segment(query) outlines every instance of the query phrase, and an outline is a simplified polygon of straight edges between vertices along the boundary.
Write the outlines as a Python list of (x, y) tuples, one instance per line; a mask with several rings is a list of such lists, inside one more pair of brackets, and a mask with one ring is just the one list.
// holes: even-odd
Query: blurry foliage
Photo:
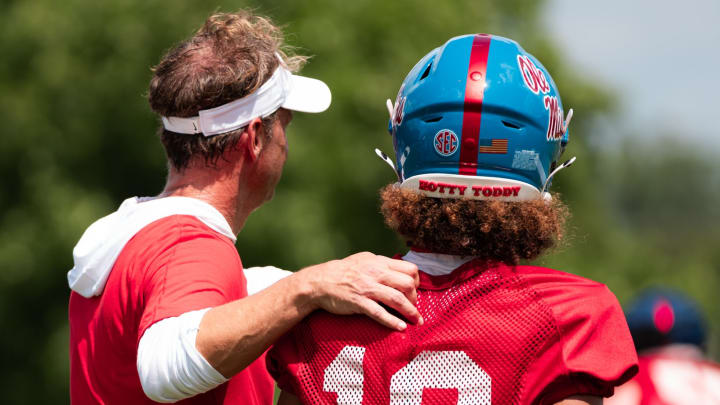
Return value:
[(716, 293), (719, 285), (718, 164), (670, 143), (651, 148), (638, 144), (623, 145), (607, 157), (589, 148), (588, 140), (604, 138), (589, 125), (596, 114), (610, 113), (613, 97), (573, 70), (543, 34), (537, 19), (544, 2), (471, 0), (450, 2), (359, 0), (355, 1), (167, 2), (128, 0), (97, 1), (81, 0), (4, 1), (0, 2), (0, 100), (0, 173), (3, 183), (0, 199), (0, 321), (4, 329), (0, 342), (3, 355), (0, 383), (5, 403), (59, 403), (68, 397), (67, 271), (72, 265), (71, 249), (89, 223), (115, 209), (126, 196), (157, 194), (164, 184), (165, 165), (161, 147), (154, 134), (159, 120), (150, 112), (144, 97), (151, 70), (164, 51), (196, 30), (211, 12), (249, 6), (283, 24), (290, 44), (313, 57), (303, 73), (325, 80), (333, 91), (333, 106), (320, 116), (297, 114), (289, 130), (290, 158), (274, 199), (251, 216), (238, 241), (239, 253), (247, 265), (272, 264), (293, 269), (363, 250), (389, 255), (405, 250), (402, 242), (381, 224), (376, 191), (394, 178), (392, 172), (371, 153), (374, 147), (392, 151), (384, 99), (394, 97), (404, 76), (420, 57), (452, 36), (485, 31), (514, 38), (545, 63), (562, 92), (565, 108), (576, 108), (568, 156), (579, 156), (575, 166), (559, 175), (554, 185), (573, 210), (570, 245), (544, 258), (542, 263), (607, 283), (622, 301), (647, 284), (672, 284), (697, 297), (709, 313), (716, 332), (720, 327)]

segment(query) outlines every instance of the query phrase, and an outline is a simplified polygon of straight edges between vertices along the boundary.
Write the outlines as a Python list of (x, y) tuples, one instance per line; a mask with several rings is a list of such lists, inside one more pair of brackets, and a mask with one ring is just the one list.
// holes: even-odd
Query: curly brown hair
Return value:
[(569, 216), (568, 208), (555, 195), (551, 202), (540, 200), (521, 202), (485, 201), (465, 199), (444, 199), (428, 197), (414, 191), (401, 188), (397, 185), (392, 184), (383, 188), (380, 193), (382, 213), (388, 226), (406, 239), (411, 246), (439, 253), (478, 257), (487, 262), (499, 262), (512, 265), (518, 264), (522, 260), (532, 260), (563, 239), (565, 222)]
[[(279, 63), (276, 53), (280, 54), (290, 71), (298, 71), (308, 58), (301, 56), (287, 56), (289, 47), (285, 45), (281, 30), (267, 18), (254, 15), (248, 11), (242, 10), (236, 13), (220, 13), (212, 15), (192, 37), (171, 49), (153, 69), (154, 74), (150, 82), (148, 97), (151, 108), (157, 114), (168, 117), (195, 117), (200, 110), (213, 108), (241, 98), (255, 91), (272, 75)], [(186, 168), (194, 157), (201, 156), (205, 163), (214, 165), (228, 147), (234, 147), (244, 129), (208, 137), (198, 134), (193, 135), (170, 132), (160, 126), (158, 132), (170, 162), (178, 171)], [(272, 125), (276, 117), (274, 113), (262, 120), (266, 127)]]

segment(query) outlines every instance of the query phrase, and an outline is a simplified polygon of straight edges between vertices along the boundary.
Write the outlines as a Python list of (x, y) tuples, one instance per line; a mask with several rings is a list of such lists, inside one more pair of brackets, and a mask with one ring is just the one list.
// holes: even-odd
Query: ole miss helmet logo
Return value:
[(564, 114), (562, 110), (559, 106), (558, 96), (546, 94), (550, 92), (550, 86), (544, 72), (536, 66), (530, 58), (526, 55), (517, 55), (518, 66), (521, 72), (525, 84), (528, 89), (534, 93), (540, 95), (544, 94), (543, 100), (544, 106), (548, 113), (549, 121), (546, 133), (546, 139), (549, 141), (556, 141), (562, 139), (566, 131), (563, 120)]
[(517, 57), (518, 66), (522, 74), (523, 79), (526, 85), (533, 93), (538, 94), (540, 93), (545, 94), (550, 91), (550, 87), (546, 77), (542, 70), (539, 69), (528, 56), (519, 54)]
[(442, 156), (450, 156), (454, 154), (458, 148), (458, 137), (452, 130), (444, 129), (437, 132), (434, 138), (434, 143), (435, 151)]

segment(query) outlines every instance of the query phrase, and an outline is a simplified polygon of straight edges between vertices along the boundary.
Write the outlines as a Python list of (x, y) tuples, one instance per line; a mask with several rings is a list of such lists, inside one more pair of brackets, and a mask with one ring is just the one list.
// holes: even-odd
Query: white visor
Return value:
[(195, 134), (202, 133), (207, 137), (236, 130), (245, 127), (254, 119), (259, 117), (263, 118), (271, 114), (281, 107), (296, 111), (314, 113), (325, 111), (331, 103), (331, 93), (327, 85), (320, 80), (294, 75), (281, 64), (269, 79), (256, 91), (242, 98), (208, 110), (200, 110), (198, 116), (189, 118), (171, 117), (161, 117), (165, 129), (172, 132), (186, 134)]

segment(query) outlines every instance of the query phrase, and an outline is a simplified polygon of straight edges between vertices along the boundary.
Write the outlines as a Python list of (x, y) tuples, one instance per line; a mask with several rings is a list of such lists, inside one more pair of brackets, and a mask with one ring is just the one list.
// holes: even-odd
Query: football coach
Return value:
[(249, 297), (241, 260), (233, 243), (251, 212), (272, 198), (287, 156), (286, 130), (294, 112), (322, 112), (330, 105), (331, 93), (322, 81), (294, 75), (306, 58), (286, 55), (281, 30), (265, 18), (244, 12), (212, 15), (193, 36), (169, 51), (154, 69), (149, 90), (149, 105), (163, 120), (159, 134), (167, 156), (169, 172), (165, 188), (158, 196), (128, 198), (115, 212), (91, 224), (73, 250), (74, 266), (67, 275), (71, 291), (69, 306), (71, 381), (72, 404), (138, 404), (182, 401), (191, 404), (272, 404), (274, 383), (265, 369), (264, 352), (276, 339), (317, 308), (340, 314), (364, 313), (387, 327), (402, 330), (407, 325), (385, 309), (390, 307), (410, 322), (423, 322), (414, 306), (418, 279), (416, 265), (366, 253), (305, 268)]

